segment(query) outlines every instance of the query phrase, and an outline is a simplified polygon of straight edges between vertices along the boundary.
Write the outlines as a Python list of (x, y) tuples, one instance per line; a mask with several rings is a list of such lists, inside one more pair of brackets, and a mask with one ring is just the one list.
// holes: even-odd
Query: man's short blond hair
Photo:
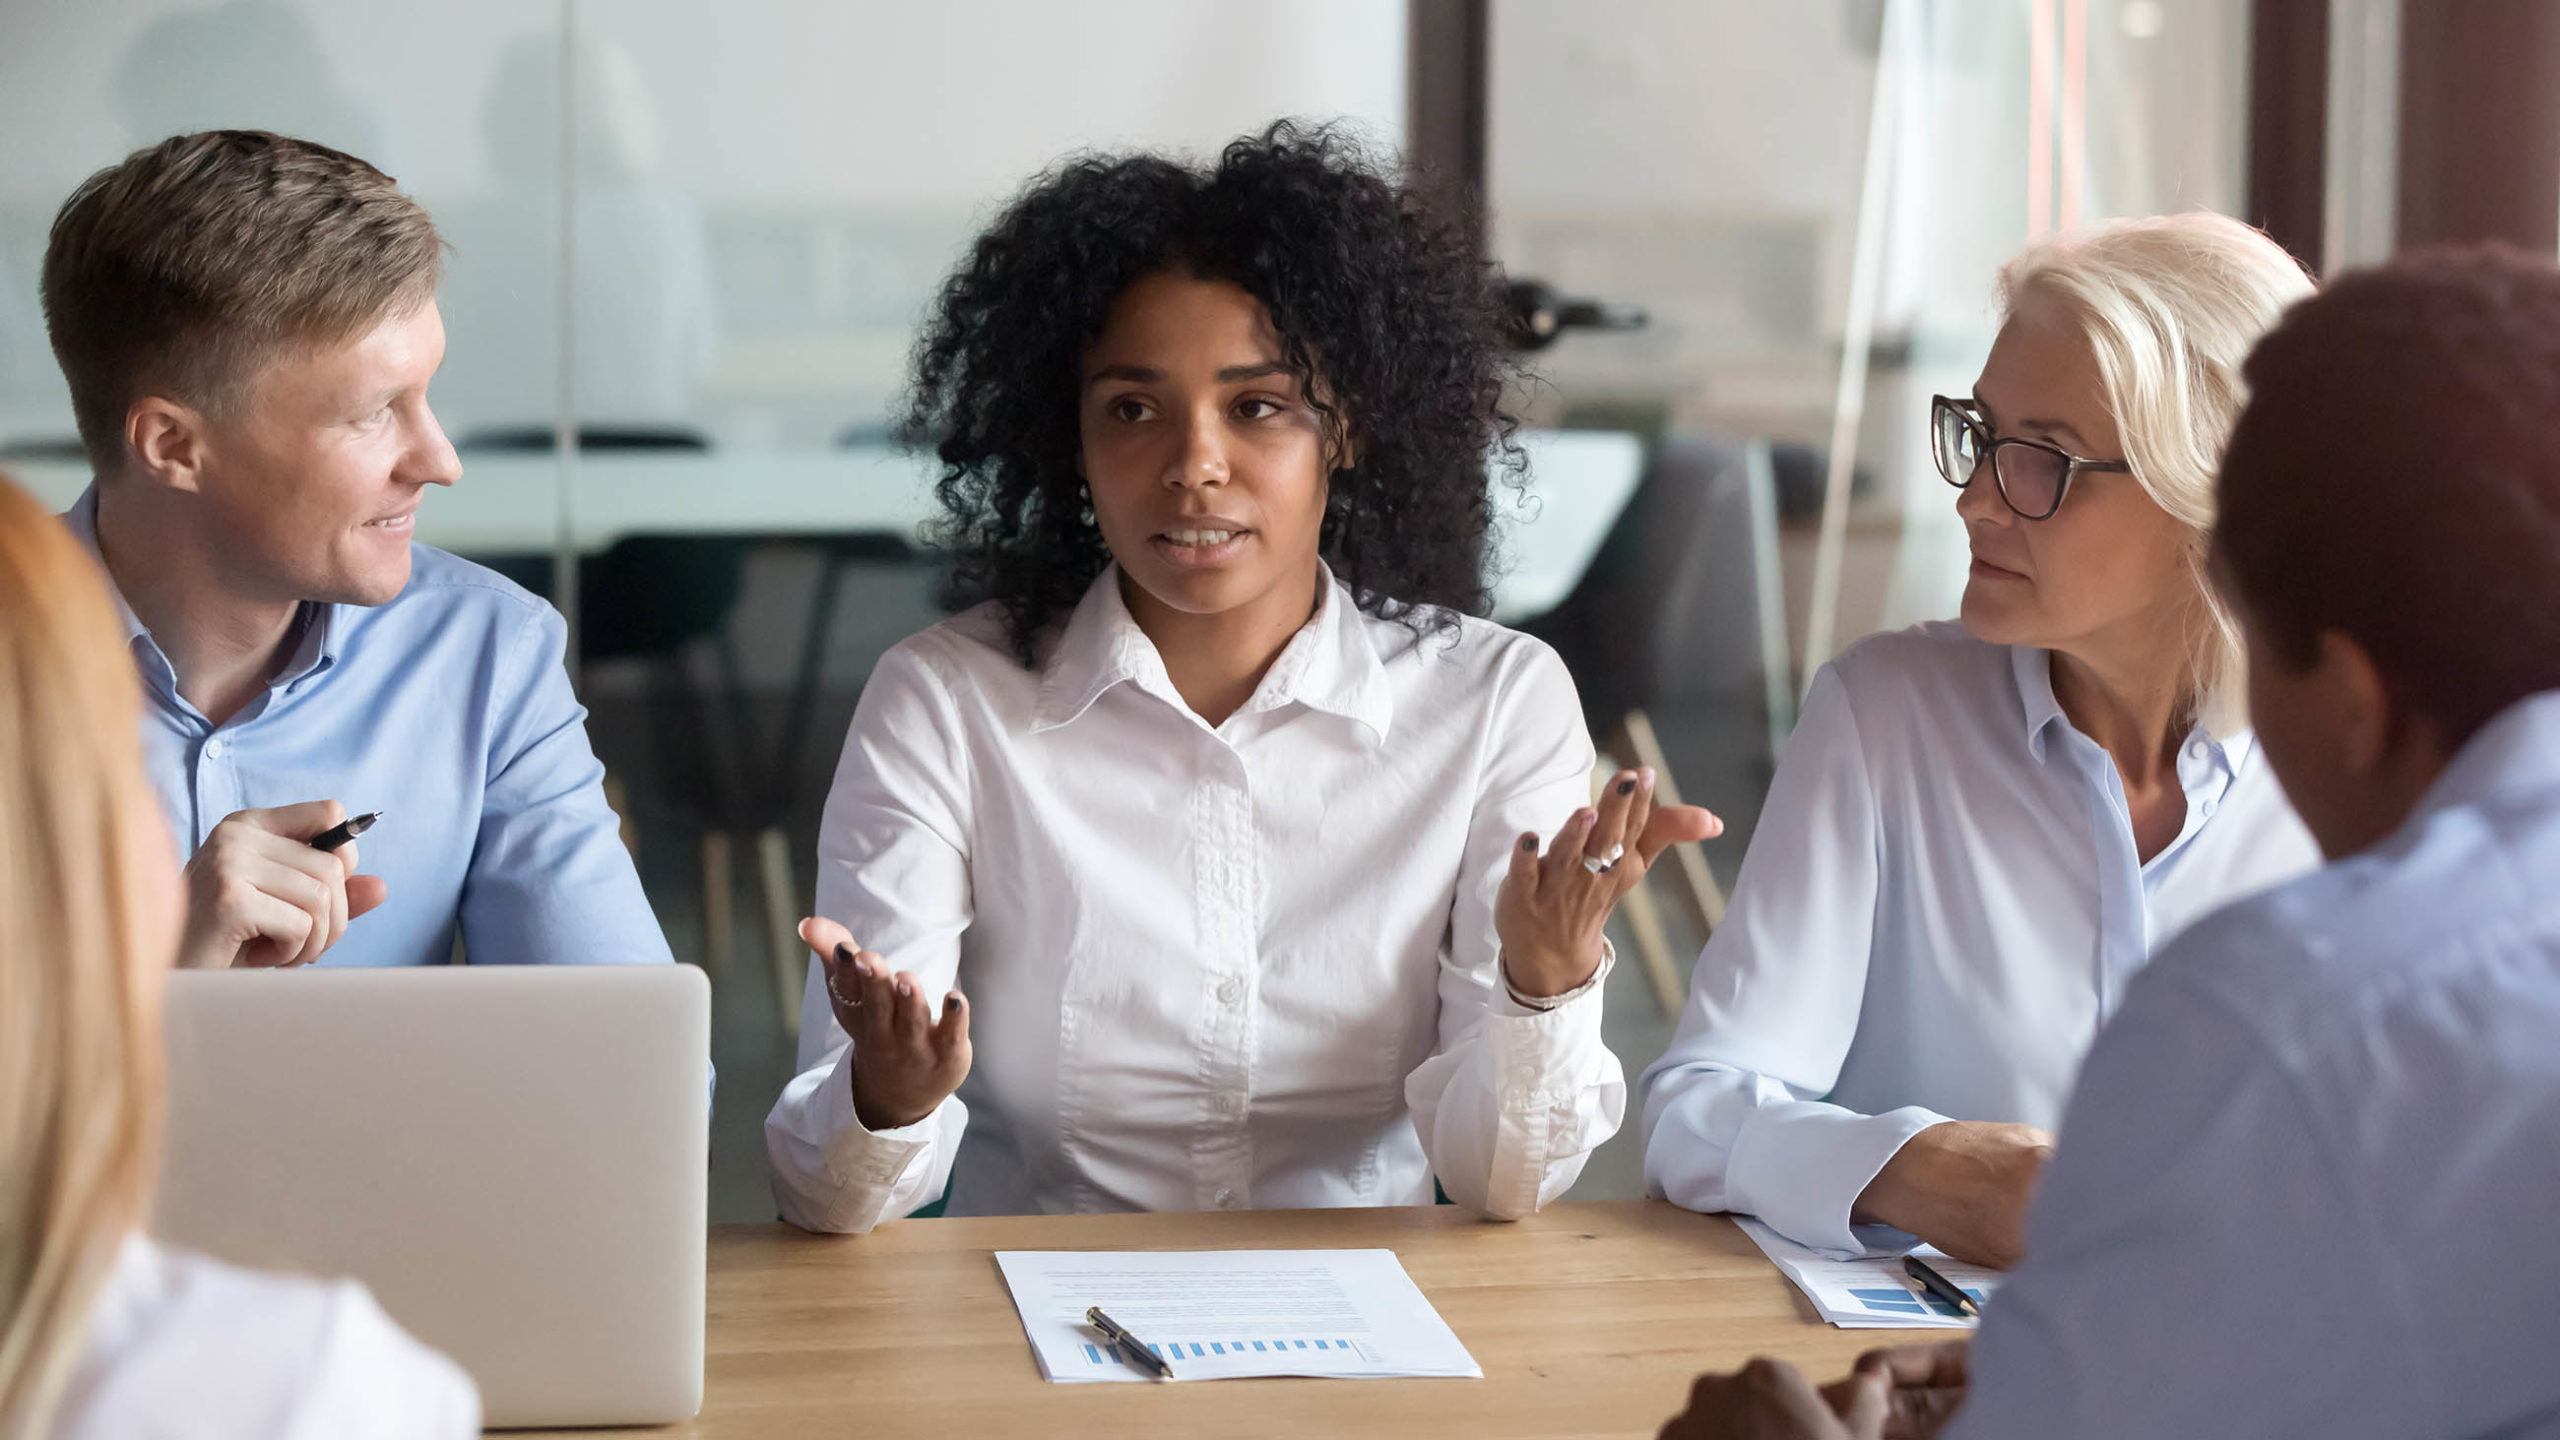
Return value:
[(88, 178), (67, 200), (53, 224), (42, 274), (42, 296), (51, 343), (69, 386), (83, 445), (102, 476), (122, 467), (125, 419), (134, 401), (155, 394), (228, 418), (236, 415), (245, 382), (287, 345), (341, 343), (431, 300), (440, 276), (441, 242), (426, 212), (374, 166), (328, 147), (259, 131), (223, 130), (172, 137)]

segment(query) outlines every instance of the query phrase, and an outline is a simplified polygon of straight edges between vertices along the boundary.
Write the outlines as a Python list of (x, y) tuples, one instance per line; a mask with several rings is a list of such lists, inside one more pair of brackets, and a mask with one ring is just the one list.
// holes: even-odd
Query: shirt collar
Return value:
[[(1293, 703), (1351, 719), (1383, 742), (1392, 722), (1392, 703), (1384, 669), (1351, 596), (1320, 563), (1317, 611), (1284, 648), (1240, 713), (1260, 712)], [(1082, 715), (1105, 692), (1121, 682), (1133, 683), (1178, 707), (1183, 705), (1158, 652), (1126, 608), (1116, 565), (1109, 565), (1081, 599), (1052, 648), (1035, 705), (1033, 733), (1065, 725)]]
[(2052, 725), (2069, 723), (2055, 695), (2050, 678), (2050, 651), (2030, 646), (2010, 646), (2013, 672), (2022, 703), (2025, 744), (2031, 756), (2040, 763), (2045, 757), (2046, 735)]
[[(2030, 646), (2011, 646), (2010, 651), (2013, 672), (2022, 703), (2025, 743), (2031, 757), (2040, 762), (2045, 758), (2048, 733), (2055, 724), (2071, 725), (2055, 694), (2051, 682), (2052, 651)], [(2180, 767), (2183, 779), (2191, 761), (2209, 761), (2226, 776), (2238, 774), (2254, 751), (2253, 731), (2243, 726), (2228, 735), (2217, 735), (2199, 721), (2190, 731), (2180, 750)]]
[(60, 517), (64, 525), (98, 563), (98, 570), (124, 629), (127, 642), (149, 639), (148, 631), (128, 605), (104, 563), (97, 539), (98, 490), (95, 481), (81, 493), (71, 509)]
[(2530, 695), (2497, 714), (2463, 746), (2421, 801), (2411, 819), (2505, 795), (2560, 787), (2560, 689)]
[[(97, 538), (98, 488), (94, 480), (60, 520), (98, 563), (98, 571), (124, 629), (127, 645), (147, 655), (155, 679), (165, 680), (174, 695), (174, 672), (149, 631), (129, 606), (104, 561)], [(335, 622), (340, 606), (306, 601), (301, 604), (296, 621), (298, 636), (293, 653), (270, 687), (290, 687), (336, 663), (340, 631)]]

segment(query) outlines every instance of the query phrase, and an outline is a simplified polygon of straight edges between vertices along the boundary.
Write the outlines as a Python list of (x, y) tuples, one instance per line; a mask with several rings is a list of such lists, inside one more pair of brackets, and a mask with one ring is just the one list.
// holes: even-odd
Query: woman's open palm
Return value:
[(857, 1117), (865, 1128), (876, 1132), (916, 1123), (932, 1113), (966, 1078), (972, 1059), (967, 1001), (957, 989), (946, 994), (938, 1020), (914, 974), (893, 971), (883, 956), (859, 949), (849, 931), (833, 920), (813, 916), (800, 922), (799, 933), (821, 960), (834, 1018), (853, 1040), (853, 1090)]
[(1542, 854), (1537, 834), (1522, 834), (1512, 853), (1512, 862), (1495, 902), (1495, 922), (1508, 983), (1524, 996), (1545, 997), (1564, 993), (1587, 981), (1600, 962), (1605, 921), (1620, 899), (1642, 882), (1652, 862), (1673, 843), (1708, 839), (1722, 832), (1722, 821), (1702, 807), (1654, 805), (1655, 773), (1650, 769), (1619, 771), (1596, 806), (1583, 808), (1568, 819)]

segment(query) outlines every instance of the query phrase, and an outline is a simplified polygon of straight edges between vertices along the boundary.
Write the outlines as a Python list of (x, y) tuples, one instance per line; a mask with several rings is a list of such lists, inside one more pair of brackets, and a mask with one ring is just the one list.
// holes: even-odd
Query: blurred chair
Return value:
[[(646, 666), (650, 742), (671, 803), (699, 824), (704, 967), (725, 984), (735, 969), (735, 836), (756, 833), (766, 922), (773, 947), (797, 954), (795, 889), (788, 843), (773, 816), (768, 790), (747, 759), (753, 733), (736, 646), (726, 624), (742, 593), (749, 540), (731, 536), (646, 535), (629, 537), (580, 562), (577, 603), (582, 660), (636, 660)], [(577, 434), (581, 454), (708, 452), (708, 438), (687, 427), (667, 425), (584, 425)], [(474, 431), (458, 447), (465, 453), (549, 453), (557, 441), (550, 427), (524, 426)], [(482, 562), (556, 601), (558, 589), (551, 556), (480, 556)], [(709, 647), (719, 680), (713, 688), (699, 684), (687, 656), (698, 644)], [(797, 1017), (797, 981), (783, 999), (786, 1018)]]
[[(1762, 678), (1769, 664), (1760, 617), (1776, 576), (1756, 559), (1752, 462), (1767, 449), (1706, 437), (1666, 435), (1655, 444), (1646, 472), (1577, 587), (1554, 610), (1522, 627), (1554, 647), (1574, 677), (1604, 768), (1595, 774), (1595, 792), (1613, 768), (1647, 766), (1655, 769), (1658, 801), (1682, 804), (1680, 787), (1655, 731), (1653, 712), (1682, 701), (1757, 707), (1766, 691)], [(1625, 902), (1625, 913), (1652, 991), (1665, 1014), (1677, 1015), (1687, 992), (1650, 885), (1665, 877), (1703, 940), (1723, 921), (1725, 898), (1700, 846), (1685, 842)], [(1764, 504), (1776, 503), (1764, 479)]]

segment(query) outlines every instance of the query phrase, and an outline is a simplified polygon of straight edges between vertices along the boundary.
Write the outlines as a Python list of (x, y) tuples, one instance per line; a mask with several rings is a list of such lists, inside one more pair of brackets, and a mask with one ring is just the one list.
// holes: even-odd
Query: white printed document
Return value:
[[(1782, 1237), (1754, 1218), (1735, 1216), (1736, 1223), (1812, 1302), (1820, 1317), (1839, 1328), (1971, 1329), (1977, 1322), (1928, 1291), (1904, 1272), (1901, 1255), (1836, 1260)], [(1909, 1251), (1980, 1305), (1986, 1304), (2003, 1279), (2002, 1272), (1952, 1260), (1932, 1246), (1922, 1245)]]
[(1388, 1249), (1171, 1252), (1000, 1251), (995, 1255), (1046, 1379), (1057, 1382), (1153, 1381), (1157, 1377), (1123, 1355), (1086, 1318), (1094, 1306), (1170, 1364), (1174, 1380), (1296, 1376), (1349, 1378), (1480, 1377), (1483, 1373)]

